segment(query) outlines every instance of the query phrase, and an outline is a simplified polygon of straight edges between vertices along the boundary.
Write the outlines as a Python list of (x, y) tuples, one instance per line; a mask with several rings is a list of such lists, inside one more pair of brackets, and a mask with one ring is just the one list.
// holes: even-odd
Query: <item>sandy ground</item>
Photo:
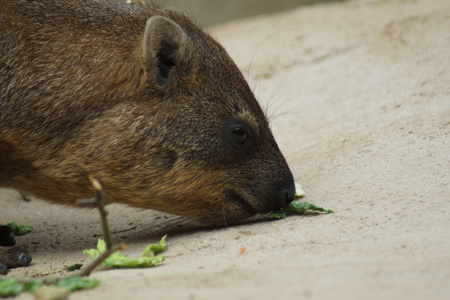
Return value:
[[(308, 201), (334, 210), (335, 214), (292, 217), (280, 221), (258, 222), (221, 229), (201, 228), (172, 216), (116, 206), (109, 207), (115, 239), (129, 243), (128, 255), (138, 255), (148, 243), (155, 242), (168, 232), (166, 260), (162, 266), (148, 269), (100, 271), (92, 275), (103, 282), (99, 288), (72, 294), (71, 299), (409, 299), (450, 299), (450, 2), (446, 0), (410, 0), (396, 1), (370, 0), (309, 6), (281, 14), (250, 19), (226, 24), (212, 29), (212, 34), (222, 42), (247, 76), (262, 104), (273, 118), (272, 128), (297, 180), (303, 184)], [(69, 209), (36, 201), (23, 203), (15, 191), (1, 190), (0, 224), (13, 220), (37, 226), (33, 233), (20, 239), (19, 243), (35, 253), (32, 267), (12, 270), (9, 276), (32, 276), (58, 274), (68, 265), (87, 261), (81, 250), (92, 247), (101, 232), (96, 211)], [(19, 299), (30, 299), (32, 295), (22, 295)], [(247, 251), (239, 253), (244, 245)]]

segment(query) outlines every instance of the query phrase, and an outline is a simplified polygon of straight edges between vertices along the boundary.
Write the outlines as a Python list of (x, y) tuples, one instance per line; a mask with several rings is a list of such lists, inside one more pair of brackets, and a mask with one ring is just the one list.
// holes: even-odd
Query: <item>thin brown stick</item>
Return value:
[(107, 249), (111, 249), (113, 246), (113, 239), (111, 231), (109, 225), (107, 217), (107, 212), (104, 206), (104, 202), (103, 201), (105, 194), (105, 193), (101, 185), (98, 181), (98, 180), (93, 177), (92, 177), (91, 181), (93, 185), (96, 190), (96, 196), (95, 194), (97, 210), (98, 209), (99, 210), (101, 219), (102, 226)]
[(110, 248), (106, 249), (106, 251), (104, 252), (91, 263), (85, 268), (83, 268), (80, 272), (75, 275), (78, 276), (89, 276), (94, 269), (98, 266), (107, 258), (112, 254), (115, 252), (124, 248), (124, 244), (122, 243), (123, 244), (118, 244), (114, 245)]
[(104, 205), (104, 201), (105, 193), (101, 184), (94, 176), (90, 175), (89, 179), (94, 188), (95, 192), (95, 197), (92, 199), (88, 199), (78, 202), (83, 205), (93, 205), (99, 210), (103, 232), (104, 237), (106, 245), (106, 251), (103, 253), (95, 260), (80, 272), (79, 276), (87, 276), (99, 265), (108, 257), (113, 253), (118, 250), (126, 248), (126, 245), (123, 243), (119, 245), (114, 245), (113, 238), (109, 225), (107, 217), (107, 212)]

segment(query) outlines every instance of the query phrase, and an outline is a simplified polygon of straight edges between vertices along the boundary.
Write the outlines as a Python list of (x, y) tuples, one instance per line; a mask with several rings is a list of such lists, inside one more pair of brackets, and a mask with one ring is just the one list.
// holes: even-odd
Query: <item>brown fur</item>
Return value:
[[(91, 174), (100, 179), (106, 190), (108, 203), (121, 203), (178, 214), (206, 223), (223, 223), (224, 218), (228, 221), (240, 221), (255, 213), (264, 213), (292, 201), (294, 187), (291, 173), (275, 142), (265, 117), (242, 75), (223, 48), (179, 11), (172, 9), (160, 9), (151, 4), (143, 6), (98, 0), (40, 1), (0, 0), (0, 186), (21, 190), (54, 203), (74, 205), (77, 199), (90, 197), (93, 192), (87, 176)], [(241, 148), (229, 141), (240, 134), (231, 129), (237, 126), (249, 137)]]

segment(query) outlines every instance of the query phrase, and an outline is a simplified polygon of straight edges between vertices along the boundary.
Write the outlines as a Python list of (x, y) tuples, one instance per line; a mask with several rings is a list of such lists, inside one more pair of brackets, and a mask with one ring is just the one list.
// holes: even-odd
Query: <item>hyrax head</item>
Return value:
[[(221, 224), (243, 220), (255, 214), (268, 212), (286, 205), (292, 201), (294, 196), (294, 183), (292, 174), (272, 135), (265, 116), (241, 73), (223, 48), (178, 11), (166, 8), (162, 14), (148, 19), (142, 41), (142, 61), (145, 66), (145, 87), (141, 99), (136, 99), (126, 110), (127, 117), (133, 118), (133, 122), (121, 122), (122, 116), (113, 117), (121, 124), (110, 126), (119, 128), (127, 124), (122, 133), (133, 154), (111, 156), (115, 169), (120, 169), (114, 180), (128, 186), (109, 193), (117, 201), (126, 202), (134, 206), (150, 208), (181, 215), (200, 222)], [(108, 181), (104, 186), (108, 193)]]

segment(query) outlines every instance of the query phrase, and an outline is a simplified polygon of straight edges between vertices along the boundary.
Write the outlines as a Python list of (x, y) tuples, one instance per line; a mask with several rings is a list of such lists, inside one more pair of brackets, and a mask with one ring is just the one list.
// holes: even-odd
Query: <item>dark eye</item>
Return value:
[(233, 128), (230, 135), (230, 141), (234, 146), (239, 147), (243, 146), (247, 143), (249, 135), (245, 129), (241, 127), (235, 127), (237, 128)]
[(245, 123), (241, 121), (235, 120), (230, 120), (223, 126), (222, 136), (225, 143), (233, 152), (238, 152), (240, 153), (245, 152), (252, 148), (253, 142), (253, 132), (250, 126)]

